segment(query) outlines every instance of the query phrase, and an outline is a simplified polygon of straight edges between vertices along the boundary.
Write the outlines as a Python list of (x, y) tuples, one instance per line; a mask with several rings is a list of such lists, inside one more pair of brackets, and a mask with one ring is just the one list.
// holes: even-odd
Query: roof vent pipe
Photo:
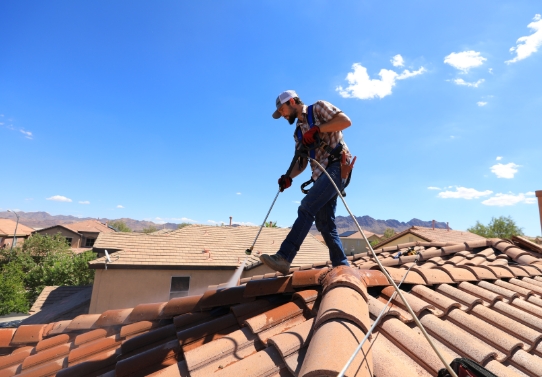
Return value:
[(451, 230), (449, 228), (449, 221), (448, 223), (447, 221), (446, 226), (447, 231)]
[[(535, 193), (538, 199), (538, 203), (539, 211), (541, 226), (541, 232), (542, 230), (542, 190), (539, 190), (535, 192)], [(542, 236), (542, 233), (541, 234)]]
[(435, 220), (432, 220), (432, 229), (435, 230)]
[(230, 219), (230, 223), (229, 225), (231, 228), (232, 224), (232, 216), (230, 216), (229, 219)]

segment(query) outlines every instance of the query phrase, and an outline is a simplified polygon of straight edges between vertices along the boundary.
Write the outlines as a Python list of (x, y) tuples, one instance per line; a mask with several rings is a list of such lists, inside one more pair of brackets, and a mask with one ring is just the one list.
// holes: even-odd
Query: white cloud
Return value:
[(91, 203), (88, 201), (79, 201), (79, 204), (84, 204), (87, 205)]
[(481, 191), (477, 191), (476, 189), (470, 188), (460, 187), (456, 187), (456, 191), (444, 191), (439, 193), (437, 197), (444, 198), (458, 198), (465, 199), (469, 200), (491, 195), (493, 192), (489, 190)]
[(501, 156), (497, 156), (496, 159), (498, 161), (502, 160), (503, 157)]
[(519, 203), (532, 204), (536, 203), (536, 198), (528, 196), (534, 196), (534, 192), (528, 192), (526, 193), (520, 193), (516, 195), (512, 193), (507, 194), (499, 193), (492, 197), (486, 200), (482, 201), (482, 204), (489, 206), (511, 206)]
[(400, 74), (392, 70), (381, 69), (378, 75), (381, 79), (370, 79), (366, 68), (358, 63), (354, 63), (352, 67), (353, 71), (348, 73), (346, 77), (349, 86), (345, 88), (339, 85), (336, 89), (342, 97), (347, 98), (370, 99), (377, 97), (382, 98), (392, 94), (392, 88), (396, 85), (396, 81), (419, 75), (427, 71), (422, 67), (416, 71), (405, 70)]
[(487, 59), (481, 56), (480, 52), (472, 51), (473, 50), (456, 53), (452, 53), (445, 57), (444, 62), (459, 70), (463, 73), (467, 73), (471, 69), (482, 65)]
[(194, 223), (198, 221), (189, 218), (183, 217), (180, 220), (183, 222), (194, 222)]
[(212, 220), (207, 220), (208, 223), (215, 224), (220, 224), (224, 223), (223, 221), (219, 221), (219, 222)]
[(489, 68), (488, 71), (490, 74), (493, 74), (493, 68)]
[(486, 80), (482, 79), (481, 79), (475, 82), (467, 82), (464, 80), (460, 78), (458, 79), (453, 80), (454, 83), (461, 86), (474, 87), (476, 88)]
[(410, 71), (407, 69), (405, 69), (402, 73), (397, 76), (397, 80), (401, 80), (416, 76), (422, 74), (426, 72), (426, 68), (422, 67), (416, 71)]
[(396, 54), (391, 60), (392, 65), (395, 67), (400, 67), (404, 66), (404, 60), (400, 54)]
[(62, 202), (72, 202), (72, 200), (64, 196), (59, 195), (55, 195), (48, 198), (46, 198), (46, 200)]
[(477, 105), (480, 107), (486, 106), (488, 104), (486, 103), (488, 102), (481, 101), (477, 102)]
[(516, 57), (512, 59), (504, 62), (507, 64), (514, 63), (524, 59), (535, 53), (542, 44), (542, 18), (540, 14), (536, 14), (531, 23), (526, 26), (534, 31), (532, 35), (520, 37), (516, 42), (517, 46), (510, 48), (510, 52), (516, 52)]
[(503, 164), (499, 163), (499, 164), (494, 165), (490, 168), (493, 173), (499, 178), (512, 179), (517, 172), (520, 165), (518, 165), (514, 163)]
[(33, 137), (32, 132), (28, 131), (23, 131), (25, 130), (20, 129), (20, 132), (24, 134), (26, 138), (32, 140)]
[(241, 195), (241, 192), (237, 192), (236, 195)]
[(432, 186), (427, 187), (428, 190), (441, 190), (441, 188)]
[(257, 225), (250, 222), (232, 222), (232, 224), (240, 225), (245, 226), (255, 226)]
[(293, 201), (293, 203), (300, 204), (300, 201)]
[(119, 204), (119, 205), (116, 206), (116, 208), (118, 208), (122, 209), (125, 207), (123, 206)]

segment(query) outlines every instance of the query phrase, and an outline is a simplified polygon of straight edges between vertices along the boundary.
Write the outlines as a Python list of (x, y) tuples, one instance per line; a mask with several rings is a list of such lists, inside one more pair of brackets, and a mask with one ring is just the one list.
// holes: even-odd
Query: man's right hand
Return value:
[(290, 176), (283, 175), (278, 179), (279, 189), (280, 187), (280, 192), (282, 192), (286, 189), (290, 187), (292, 183), (292, 178), (288, 177)]

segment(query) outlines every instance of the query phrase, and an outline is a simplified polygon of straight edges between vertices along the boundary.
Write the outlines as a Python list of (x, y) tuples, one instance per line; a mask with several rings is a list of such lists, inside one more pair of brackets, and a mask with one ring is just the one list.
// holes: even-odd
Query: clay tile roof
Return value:
[(79, 222), (64, 224), (62, 225), (65, 227), (76, 232), (81, 232), (104, 233), (115, 233), (115, 231), (106, 225), (97, 220), (87, 220)]
[[(93, 247), (97, 251), (118, 251), (112, 257), (113, 262), (108, 264), (107, 268), (122, 268), (133, 265), (145, 266), (157, 268), (180, 268), (184, 267), (205, 268), (237, 268), (243, 261), (245, 257), (244, 250), (251, 246), (260, 227), (245, 226), (241, 227), (191, 225), (175, 231), (163, 234), (103, 233), (99, 235)], [(254, 248), (252, 255), (247, 258), (246, 269), (250, 269), (261, 264), (258, 257), (263, 253), (275, 253), (290, 230), (286, 228), (263, 228)], [(312, 268), (315, 262), (322, 262), (324, 266), (329, 258), (329, 249), (310, 234), (303, 243), (300, 250), (292, 264), (293, 268), (299, 267)], [(105, 258), (100, 258), (90, 262), (91, 268), (105, 268)]]
[(13, 237), (15, 229), (17, 225), (17, 232), (16, 236), (19, 237), (28, 236), (35, 230), (31, 228), (22, 224), (10, 219), (6, 219), (0, 218), (0, 236), (9, 236)]
[[(316, 268), (296, 271), (289, 275), (253, 278), (245, 284), (231, 288), (215, 287), (198, 296), (175, 298), (167, 302), (141, 304), (133, 308), (110, 310), (102, 314), (82, 315), (72, 320), (23, 326), (16, 329), (0, 329), (0, 376), (34, 375), (81, 376), (180, 376), (184, 377), (225, 376), (334, 376), (338, 374), (390, 299), (392, 304), (347, 371), (347, 376), (436, 376), (443, 365), (415, 325), (403, 302), (397, 297), (382, 271), (363, 268), (372, 258), (360, 256), (348, 266)], [(400, 251), (415, 250), (420, 260), (400, 257), (386, 269), (397, 284), (407, 274), (402, 293), (428, 332), (448, 364), (456, 357), (467, 357), (499, 376), (541, 376), (542, 371), (542, 256), (501, 240), (492, 240), (489, 244), (440, 246), (430, 243), (378, 254), (378, 258), (387, 263)], [(476, 260), (471, 266), (464, 263)]]
[(405, 230), (384, 241), (377, 246), (380, 248), (393, 241), (409, 233), (417, 236), (429, 242), (439, 242), (455, 244), (469, 242), (487, 240), (483, 237), (466, 231), (451, 230), (436, 228), (435, 229), (418, 226), (413, 226)]

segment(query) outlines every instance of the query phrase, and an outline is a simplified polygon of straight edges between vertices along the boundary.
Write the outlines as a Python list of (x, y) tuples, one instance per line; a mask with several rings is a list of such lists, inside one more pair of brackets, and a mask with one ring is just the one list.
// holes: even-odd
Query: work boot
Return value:
[(286, 275), (289, 273), (290, 267), (290, 263), (280, 256), (276, 254), (272, 255), (262, 254), (260, 257), (260, 261), (272, 269)]

